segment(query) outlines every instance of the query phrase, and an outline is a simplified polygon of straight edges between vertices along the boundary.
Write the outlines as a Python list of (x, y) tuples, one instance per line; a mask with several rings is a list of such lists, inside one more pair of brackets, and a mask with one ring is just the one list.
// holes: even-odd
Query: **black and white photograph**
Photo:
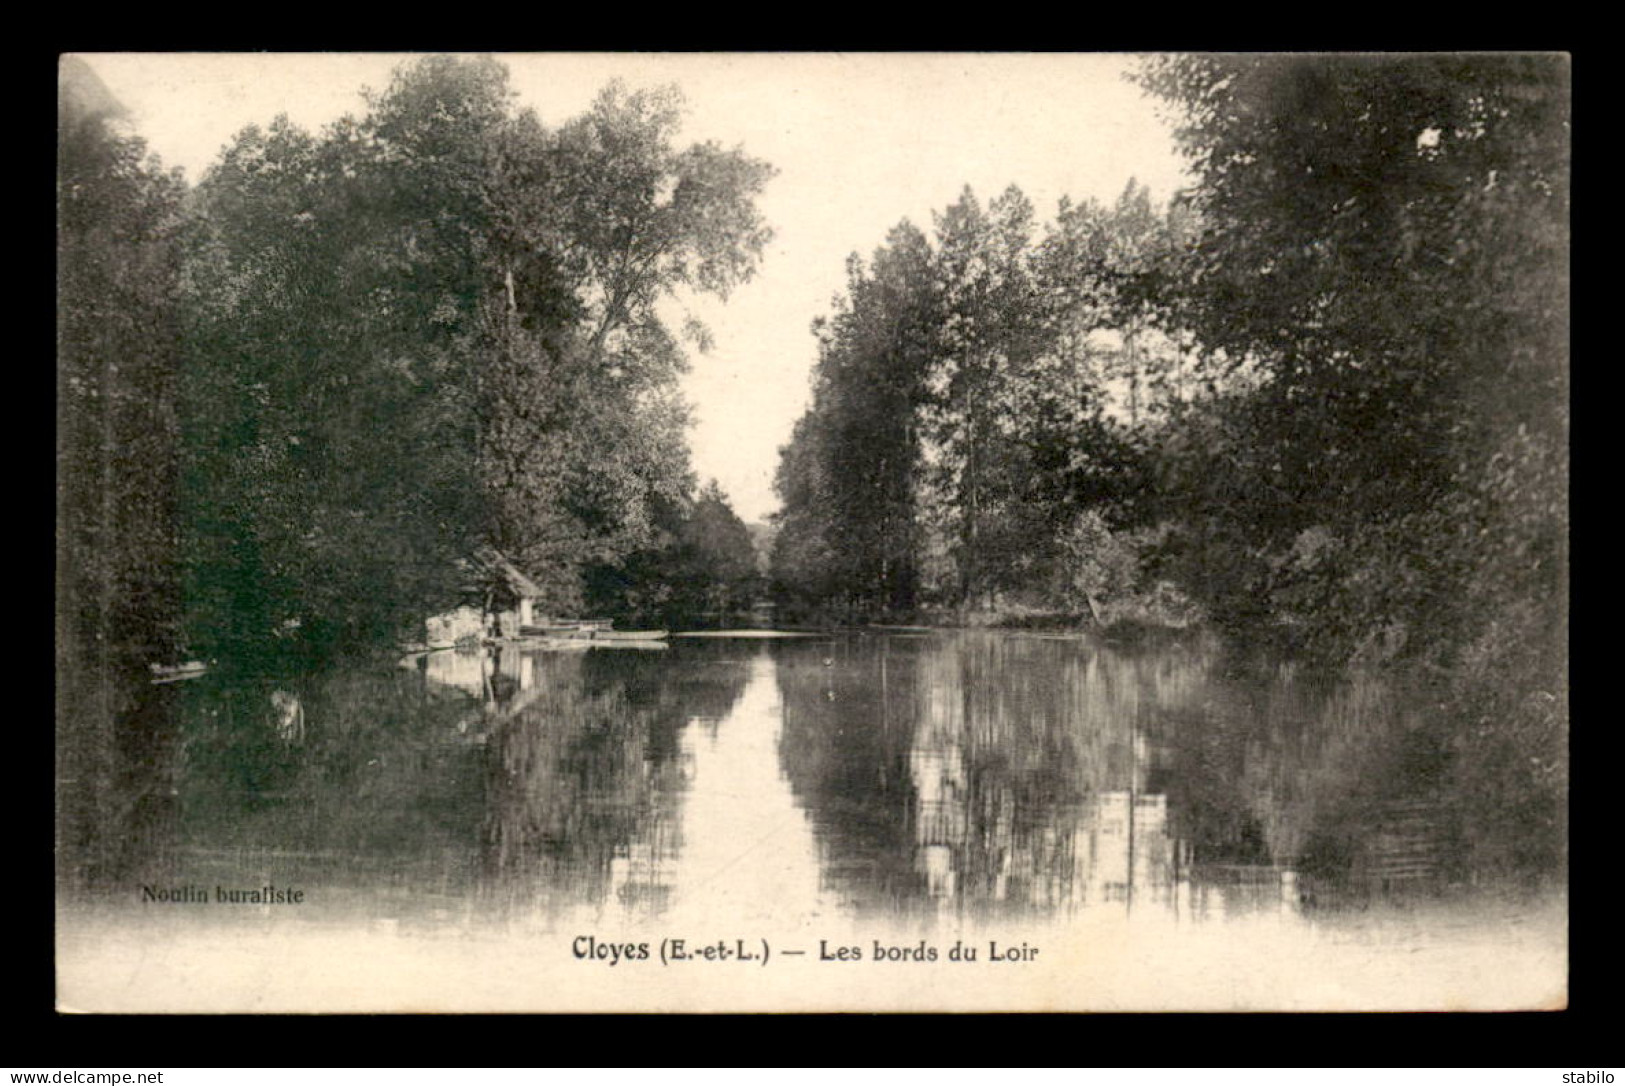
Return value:
[(1570, 56), (1543, 52), (1008, 53), (995, 52), (126, 53), (60, 54), (56, 175), (55, 1008), (73, 1014), (1563, 1011), (1569, 1004)]

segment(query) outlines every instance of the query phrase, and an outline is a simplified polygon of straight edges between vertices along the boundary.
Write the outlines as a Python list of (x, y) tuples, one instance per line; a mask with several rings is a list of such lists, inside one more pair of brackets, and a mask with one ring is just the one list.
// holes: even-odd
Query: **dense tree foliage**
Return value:
[[(1103, 615), (1105, 597), (1166, 596), (1173, 581), (1219, 621), (1255, 632), (1284, 633), (1327, 661), (1421, 655), (1444, 667), (1490, 633), (1518, 627), (1546, 646), (1561, 643), (1567, 530), (1567, 74), (1562, 62), (1542, 57), (1231, 57), (1155, 57), (1139, 78), (1176, 108), (1196, 184), (1161, 208), (1134, 182), (1112, 206), (1064, 201), (1040, 237), (1030, 204), (1014, 188), (984, 207), (969, 193), (937, 216), (934, 238), (900, 227), (866, 268), (854, 259), (836, 315), (822, 324), (813, 405), (783, 454), (777, 579), (794, 596), (874, 614), (925, 605), (989, 611), (1026, 603)], [(880, 557), (915, 576), (913, 593), (880, 592)], [(900, 353), (883, 330), (917, 328)]]
[(763, 578), (750, 532), (731, 507), (714, 479), (691, 499), (664, 504), (657, 511), (652, 542), (613, 562), (592, 567), (587, 576), (587, 603), (592, 612), (622, 615), (643, 626), (688, 627), (735, 624), (761, 592)]
[(812, 406), (785, 449), (776, 484), (783, 500), (774, 575), (788, 596), (853, 614), (906, 614), (923, 606), (992, 609), (1019, 598), (1052, 605), (1070, 600), (1077, 581), (1073, 540), (1080, 517), (1091, 516), (1116, 529), (1136, 529), (1149, 521), (1147, 436), (1171, 403), (1174, 342), (1150, 329), (1154, 303), (1147, 282), (1174, 259), (1179, 216), (1153, 209), (1146, 189), (1132, 182), (1115, 206), (1065, 203), (1041, 236), (1029, 200), (1013, 187), (984, 206), (969, 189), (936, 219), (933, 239), (902, 223), (868, 264), (851, 259), (847, 289), (832, 317), (815, 325), (820, 347)]
[(1512, 867), (1564, 852), (1567, 698), (1569, 68), (1560, 56), (1449, 56), (1385, 57), (1178, 57), (1151, 62), (1143, 81), (1179, 108), (1181, 143), (1199, 179), (1192, 195), (1202, 239), (1176, 289), (1181, 319), (1203, 349), (1205, 370), (1250, 367), (1253, 387), (1210, 414), (1173, 460), (1189, 583), (1220, 613), (1262, 618), (1290, 630), (1318, 658), (1418, 661), (1443, 684), (1441, 708), (1452, 722), (1453, 771), (1474, 803), (1466, 817), (1505, 828)]
[(1566, 535), (1568, 112), (1567, 68), (1552, 57), (1160, 58), (1148, 66), (1144, 82), (1181, 108), (1179, 139), (1200, 180), (1190, 196), (1203, 227), (1200, 242), (1175, 289), (1181, 320), (1203, 347), (1208, 367), (1254, 366), (1258, 385), (1223, 427), (1233, 436), (1184, 465), (1198, 552), (1216, 535), (1245, 540), (1255, 568), (1218, 601), (1264, 594), (1274, 610), (1314, 616), (1311, 632), (1333, 653), (1349, 651), (1379, 630), (1393, 641), (1424, 630), (1441, 649), (1469, 642), (1486, 591), (1503, 600), (1561, 600)]
[(679, 531), (677, 559), (666, 564), (676, 588), (674, 615), (679, 619), (690, 616), (721, 624), (752, 603), (760, 579), (754, 546), (747, 527), (733, 511), (714, 479), (697, 497)]
[[(1104, 626), (1125, 618), (1180, 624), (1201, 610), (1245, 644), (1287, 644), (1322, 663), (1409, 664), (1442, 684), (1454, 773), (1529, 856), (1560, 852), (1566, 745), (1569, 103), (1567, 62), (1542, 56), (1295, 56), (1153, 57), (1137, 78), (1172, 107), (1195, 184), (1160, 208), (1133, 182), (1112, 206), (1064, 201), (1040, 239), (1029, 204), (1013, 189), (983, 208), (969, 192), (938, 216), (932, 241), (900, 228), (866, 268), (855, 261), (834, 318), (822, 324), (813, 404), (782, 454), (775, 577), (787, 598), (851, 618), (922, 609), (1008, 617), (1030, 608), (1082, 616)], [(880, 555), (915, 574), (913, 595), (880, 592)], [(918, 327), (904, 354), (871, 329)]]
[(117, 104), (83, 64), (70, 59), (61, 67), (57, 164), (56, 604), (55, 665), (58, 782), (79, 782), (81, 790), (58, 801), (58, 845), (79, 858), (67, 877), (116, 874), (119, 846), (100, 831), (120, 812), (118, 752), (137, 745), (153, 708), (147, 665), (155, 659), (173, 660), (182, 647), (182, 595), (176, 560), (178, 284), (183, 183), (146, 156), (143, 143), (127, 132)]
[(105, 665), (126, 657), (139, 661), (172, 654), (179, 646), (179, 587), (175, 574), (176, 376), (182, 182), (147, 157), (142, 141), (122, 132), (110, 97), (82, 66), (64, 71), (57, 163), (57, 580), (59, 652), (84, 652)]
[[(676, 143), (683, 105), (677, 92), (607, 86), (584, 115), (552, 129), (515, 103), (504, 66), (488, 58), (427, 57), (403, 67), (363, 111), (310, 134), (282, 118), (238, 132), (194, 190), (144, 161), (140, 143), (107, 127), (118, 106), (81, 63), (65, 61), (59, 152), (59, 584), (64, 645), (128, 647), (132, 659), (173, 661), (180, 652), (238, 662), (319, 661), (396, 640), (428, 614), (479, 588), (475, 551), (493, 545), (543, 586), (542, 608), (567, 614), (584, 605), (587, 579), (693, 581), (694, 547), (727, 566), (705, 584), (729, 597), (748, 592), (733, 535), (719, 545), (712, 521), (731, 512), (715, 490), (695, 498), (678, 379), (687, 366), (682, 339), (707, 344), (703, 326), (668, 327), (661, 302), (697, 292), (724, 296), (752, 275), (770, 235), (754, 204), (772, 169), (736, 149)], [(652, 554), (686, 572), (636, 570)]]
[(813, 414), (798, 427), (797, 445), (779, 468), (778, 485), (785, 500), (785, 529), (778, 537), (780, 575), (814, 596), (840, 595), (850, 606), (901, 610), (913, 607), (919, 580), (918, 480), (921, 467), (921, 409), (927, 398), (927, 367), (937, 330), (934, 326), (936, 285), (931, 281), (929, 244), (919, 231), (905, 223), (895, 229), (868, 269), (854, 257), (848, 264), (849, 291), (843, 306), (828, 320), (815, 324), (820, 347)]
[(632, 93), (611, 84), (586, 115), (553, 131), (513, 104), (505, 69), (495, 61), (429, 57), (401, 70), (361, 118), (346, 118), (315, 137), (282, 120), (241, 132), (197, 189), (186, 283), (186, 511), (193, 644), (207, 647), (282, 642), (319, 655), (387, 640), (467, 587), (466, 557), (480, 542), (496, 546), (544, 587), (543, 608), (566, 613), (584, 605), (582, 574), (658, 545), (660, 515), (691, 500), (684, 409), (675, 384), (687, 362), (656, 303), (683, 290), (723, 294), (751, 275), (769, 235), (753, 203), (771, 172), (763, 163), (713, 145), (673, 146), (681, 105), (674, 91)]

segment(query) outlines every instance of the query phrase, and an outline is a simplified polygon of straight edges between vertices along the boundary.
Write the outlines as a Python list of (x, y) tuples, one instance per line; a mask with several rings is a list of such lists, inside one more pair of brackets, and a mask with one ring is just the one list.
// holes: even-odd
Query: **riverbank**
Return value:
[(956, 630), (1033, 631), (1082, 639), (1094, 637), (1111, 644), (1128, 646), (1172, 643), (1211, 632), (1214, 628), (1195, 607), (1182, 599), (1175, 601), (1152, 598), (1100, 609), (1099, 614), (1005, 603), (991, 608), (925, 608), (899, 613), (833, 615), (825, 610), (793, 614), (774, 628), (788, 631), (829, 632), (844, 630), (899, 632), (922, 632)]

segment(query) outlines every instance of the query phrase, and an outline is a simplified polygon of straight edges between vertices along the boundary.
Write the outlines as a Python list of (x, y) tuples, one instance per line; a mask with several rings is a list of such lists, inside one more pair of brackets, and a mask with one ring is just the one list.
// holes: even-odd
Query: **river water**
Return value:
[(1430, 696), (1369, 677), (1320, 677), (1286, 665), (1237, 664), (1207, 640), (1127, 652), (1072, 638), (1024, 633), (880, 632), (821, 636), (673, 638), (667, 646), (432, 653), (366, 671), (231, 684), (208, 678), (153, 688), (143, 741), (125, 744), (103, 792), (58, 845), (68, 878), (59, 897), (59, 974), (64, 1004), (91, 1009), (639, 1009), (1213, 1009), (1555, 1007), (1565, 1002), (1566, 920), (1562, 888), (1506, 885), (1487, 872), (1506, 844), (1471, 816)]

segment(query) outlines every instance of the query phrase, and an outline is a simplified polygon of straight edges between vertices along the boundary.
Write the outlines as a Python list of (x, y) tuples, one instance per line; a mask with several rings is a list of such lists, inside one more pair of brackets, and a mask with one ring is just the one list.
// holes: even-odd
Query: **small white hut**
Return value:
[(521, 636), (521, 627), (534, 625), (535, 606), (542, 594), (540, 587), (495, 548), (481, 546), (468, 566), (465, 603), (455, 609), (428, 618), (425, 623), (425, 643), (430, 649), (477, 643), (487, 638), (510, 639)]
[(535, 625), (535, 606), (543, 594), (542, 589), (495, 548), (485, 546), (476, 551), (476, 560), (480, 568), (483, 592), (483, 625), (490, 636), (506, 639), (521, 637), (521, 628)]

